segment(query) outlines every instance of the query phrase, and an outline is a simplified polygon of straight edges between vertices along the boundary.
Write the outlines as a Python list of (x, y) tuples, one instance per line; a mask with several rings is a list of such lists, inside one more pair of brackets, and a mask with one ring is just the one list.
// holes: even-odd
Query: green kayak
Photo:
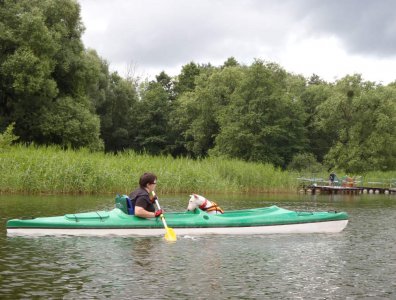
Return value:
[[(331, 233), (343, 231), (348, 222), (348, 215), (344, 212), (298, 212), (288, 210), (275, 206), (261, 208), (227, 211), (223, 214), (209, 214), (199, 209), (189, 212), (171, 212), (165, 214), (167, 225), (172, 228), (179, 235), (231, 234), (235, 235), (244, 234), (267, 234), (290, 233)], [(29, 219), (12, 219), (7, 222), (7, 235), (93, 235), (98, 236), (102, 235), (141, 236), (160, 236), (164, 234), (163, 224), (160, 218), (145, 219), (128, 214), (127, 196), (121, 196), (117, 195), (115, 208), (109, 211), (99, 211), (83, 213), (69, 214), (62, 216), (33, 218)]]

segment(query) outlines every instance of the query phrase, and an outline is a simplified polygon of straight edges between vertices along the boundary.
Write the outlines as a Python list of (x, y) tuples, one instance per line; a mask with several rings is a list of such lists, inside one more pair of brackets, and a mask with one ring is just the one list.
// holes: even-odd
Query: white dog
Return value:
[(193, 195), (190, 195), (189, 203), (187, 209), (187, 211), (192, 211), (198, 208), (202, 210), (207, 212), (209, 214), (222, 214), (225, 212), (214, 202), (209, 200), (202, 196), (195, 194), (191, 194)]

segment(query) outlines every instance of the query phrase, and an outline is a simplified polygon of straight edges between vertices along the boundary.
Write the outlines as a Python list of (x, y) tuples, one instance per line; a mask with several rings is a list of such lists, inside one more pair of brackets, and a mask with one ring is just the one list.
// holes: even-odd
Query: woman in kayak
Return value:
[(132, 203), (132, 207), (134, 207), (134, 215), (140, 217), (144, 218), (148, 218), (159, 217), (163, 213), (162, 209), (155, 211), (154, 203), (157, 196), (151, 196), (152, 192), (156, 189), (157, 177), (154, 173), (144, 173), (140, 178), (139, 183), (140, 187), (133, 191), (129, 196)]

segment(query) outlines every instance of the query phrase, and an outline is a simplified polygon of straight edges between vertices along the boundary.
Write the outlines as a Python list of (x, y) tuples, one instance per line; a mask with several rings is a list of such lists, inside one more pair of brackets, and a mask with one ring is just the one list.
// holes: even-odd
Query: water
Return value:
[[(315, 234), (248, 236), (204, 236), (200, 237), (178, 236), (177, 243), (169, 243), (160, 238), (100, 237), (6, 237), (5, 224), (7, 219), (24, 216), (47, 216), (112, 208), (114, 199), (110, 196), (14, 196), (0, 195), (0, 299), (7, 299), (160, 299), (392, 299), (396, 299), (396, 197), (391, 195), (327, 196), (293, 195), (271, 196), (266, 195), (230, 197), (226, 200), (219, 196), (205, 195), (215, 201), (225, 210), (273, 205), (298, 210), (343, 210), (349, 213), (350, 221), (346, 229), (339, 234)], [(188, 195), (162, 197), (159, 202), (167, 211), (180, 211), (187, 207)]]

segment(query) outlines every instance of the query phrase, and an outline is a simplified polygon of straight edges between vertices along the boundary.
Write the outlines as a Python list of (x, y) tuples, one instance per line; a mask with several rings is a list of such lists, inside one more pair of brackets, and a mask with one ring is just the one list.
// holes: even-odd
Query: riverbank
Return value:
[[(173, 158), (169, 156), (152, 156), (140, 154), (130, 151), (117, 154), (107, 154), (100, 152), (91, 152), (85, 149), (77, 150), (63, 150), (56, 146), (43, 147), (17, 145), (0, 152), (0, 193), (9, 193), (90, 194), (104, 194), (127, 193), (136, 186), (140, 175), (145, 172), (154, 172), (158, 177), (158, 192), (162, 194), (186, 193), (288, 193), (297, 191), (299, 174), (288, 171), (283, 171), (269, 164), (251, 163), (238, 160), (218, 158), (208, 158), (197, 160), (186, 158)], [(396, 178), (396, 172), (384, 173), (375, 172), (375, 178)]]

